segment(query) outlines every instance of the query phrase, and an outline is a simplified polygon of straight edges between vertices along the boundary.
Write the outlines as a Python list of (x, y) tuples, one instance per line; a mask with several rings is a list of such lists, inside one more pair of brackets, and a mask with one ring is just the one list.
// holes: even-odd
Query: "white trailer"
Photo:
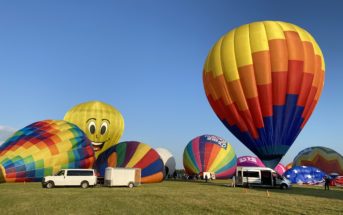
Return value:
[(130, 188), (137, 186), (141, 184), (141, 169), (137, 168), (117, 168), (107, 167), (105, 170), (105, 174), (104, 185), (109, 187), (114, 186), (127, 186)]

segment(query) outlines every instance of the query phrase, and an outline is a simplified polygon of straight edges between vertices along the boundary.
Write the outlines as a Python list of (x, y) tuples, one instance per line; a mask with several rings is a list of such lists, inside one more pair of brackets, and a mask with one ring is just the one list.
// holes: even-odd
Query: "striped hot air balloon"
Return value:
[(164, 165), (162, 160), (157, 152), (148, 145), (140, 142), (134, 141), (125, 141), (127, 142), (122, 142), (114, 146), (112, 146), (102, 153), (98, 157), (95, 164), (95, 167), (100, 175), (104, 176), (106, 167), (118, 167), (137, 168), (141, 168), (141, 183), (152, 183), (161, 182), (164, 178)]
[(266, 21), (247, 24), (232, 30), (221, 38), (212, 48), (205, 63), (203, 73), (203, 82), (207, 98), (215, 113), (225, 126), (246, 146), (263, 161), (266, 166), (274, 168), (288, 150), (310, 117), (320, 97), (324, 83), (324, 73), (325, 67), (323, 55), (318, 45), (312, 36), (305, 30), (293, 24), (275, 21)]
[(63, 168), (92, 168), (95, 159), (94, 152), (90, 142), (83, 131), (79, 129), (76, 125), (60, 120), (46, 120), (33, 123), (16, 132), (16, 133), (0, 146), (0, 182), (25, 182), (41, 181), (44, 176), (50, 175), (54, 174)]
[(228, 142), (221, 138), (213, 135), (202, 135), (191, 140), (187, 145), (184, 151), (183, 156), (183, 164), (186, 172), (190, 175), (196, 175), (201, 174), (204, 172), (214, 172), (216, 177), (220, 179), (226, 179), (231, 177), (235, 174), (237, 162), (237, 158), (235, 153), (232, 147)]
[(294, 158), (293, 165), (296, 166), (312, 166), (317, 168), (323, 171), (328, 174), (333, 173), (337, 173), (341, 175), (343, 175), (343, 156), (337, 152), (329, 148), (325, 147), (317, 146), (318, 147), (313, 147), (307, 148), (299, 152), (297, 156)]

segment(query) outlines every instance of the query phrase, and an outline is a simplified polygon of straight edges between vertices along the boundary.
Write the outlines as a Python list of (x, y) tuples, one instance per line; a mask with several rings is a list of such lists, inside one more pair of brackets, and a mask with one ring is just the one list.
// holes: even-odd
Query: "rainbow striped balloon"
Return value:
[(4, 143), (0, 147), (0, 182), (25, 182), (41, 181), (44, 176), (54, 174), (62, 168), (91, 168), (95, 160), (94, 152), (90, 142), (85, 135), (76, 125), (60, 120), (45, 120), (31, 124), (18, 131)]
[(161, 182), (164, 178), (164, 165), (162, 160), (157, 152), (148, 145), (140, 142), (134, 141), (128, 141), (126, 142), (122, 142), (114, 146), (112, 146), (98, 156), (97, 161), (96, 159), (95, 167), (100, 175), (100, 176), (104, 176), (106, 167), (118, 167), (137, 168), (141, 168), (141, 183), (152, 183)]
[(184, 151), (183, 156), (183, 163), (186, 173), (190, 175), (196, 175), (200, 174), (204, 172), (214, 172), (216, 177), (220, 179), (225, 179), (229, 178), (234, 175), (236, 170), (237, 160), (236, 154), (231, 146), (228, 142), (221, 138), (213, 135), (202, 135), (191, 140), (187, 145)]
[(319, 147), (313, 147), (307, 148), (299, 152), (297, 156), (295, 157), (293, 162), (293, 166), (312, 166), (317, 168), (323, 171), (328, 174), (333, 173), (337, 173), (341, 175), (343, 175), (343, 156), (335, 151), (329, 148), (323, 147), (317, 146)]

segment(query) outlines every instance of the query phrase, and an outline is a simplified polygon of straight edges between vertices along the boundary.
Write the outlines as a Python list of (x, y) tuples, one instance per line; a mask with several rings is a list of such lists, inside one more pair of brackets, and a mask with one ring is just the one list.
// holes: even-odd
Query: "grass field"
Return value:
[(288, 190), (268, 189), (269, 197), (265, 189), (257, 188), (248, 189), (227, 187), (228, 181), (218, 181), (208, 183), (200, 182), (166, 181), (162, 183), (154, 184), (145, 184), (132, 189), (126, 188), (113, 188), (99, 187), (86, 189), (76, 188), (65, 188), (43, 189), (39, 183), (20, 183), (0, 184), (0, 214), (98, 214), (343, 214), (343, 189), (337, 188), (333, 188), (329, 191), (324, 191), (322, 187), (296, 186)]

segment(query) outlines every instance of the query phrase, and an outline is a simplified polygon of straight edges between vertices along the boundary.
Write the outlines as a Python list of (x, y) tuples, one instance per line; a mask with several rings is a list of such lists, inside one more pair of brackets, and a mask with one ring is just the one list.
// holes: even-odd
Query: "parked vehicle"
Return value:
[(204, 172), (200, 173), (201, 178), (204, 179), (207, 177), (208, 180), (215, 180), (216, 179), (215, 174), (214, 172)]
[(272, 169), (265, 167), (244, 167), (238, 166), (236, 170), (235, 183), (236, 186), (242, 186), (251, 187), (256, 186), (263, 187), (278, 187), (282, 189), (287, 189), (291, 186), (291, 182), (287, 179), (285, 177), (281, 176)]
[(109, 187), (116, 186), (127, 186), (130, 188), (132, 188), (141, 184), (141, 169), (137, 168), (117, 168), (107, 167), (105, 170), (105, 180), (104, 185)]
[(48, 176), (44, 177), (42, 182), (42, 186), (46, 188), (52, 188), (56, 186), (80, 186), (83, 188), (87, 188), (90, 186), (95, 186), (97, 181), (97, 178), (94, 169), (61, 169), (56, 175), (52, 176)]

